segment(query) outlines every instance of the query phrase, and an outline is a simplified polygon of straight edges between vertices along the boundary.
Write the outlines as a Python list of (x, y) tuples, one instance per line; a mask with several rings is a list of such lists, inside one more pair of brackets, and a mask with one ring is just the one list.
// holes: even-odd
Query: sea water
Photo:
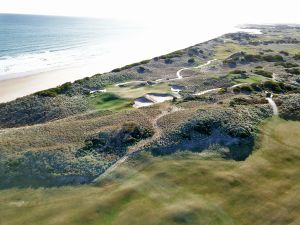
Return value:
[(119, 41), (127, 38), (134, 33), (139, 32), (139, 28), (128, 25), (126, 26), (114, 21), (101, 19), (79, 18), (62, 17), (27, 15), (0, 14), (0, 79), (12, 78), (18, 76), (57, 69), (72, 65), (86, 64), (95, 59), (107, 54), (112, 43), (118, 43)]
[[(205, 21), (196, 21), (197, 26), (194, 25), (173, 23), (168, 21), (164, 23), (151, 26), (147, 26), (142, 24), (133, 22), (104, 19), (81, 18), (49, 16), (6, 14), (0, 14), (0, 80), (9, 79), (22, 76), (32, 75), (45, 72), (67, 68), (79, 67), (84, 66), (90, 68), (93, 66), (94, 70), (84, 70), (77, 78), (94, 75), (89, 73), (106, 72), (117, 67), (132, 63), (164, 54), (208, 40), (218, 36), (224, 33), (234, 31), (234, 26), (225, 26), (221, 24), (212, 24)], [(70, 77), (66, 77), (62, 82), (69, 81)]]

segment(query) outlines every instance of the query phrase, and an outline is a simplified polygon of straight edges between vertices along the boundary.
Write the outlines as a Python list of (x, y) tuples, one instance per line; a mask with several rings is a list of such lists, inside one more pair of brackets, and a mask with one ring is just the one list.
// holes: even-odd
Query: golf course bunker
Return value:
[(133, 106), (134, 108), (138, 108), (150, 106), (154, 104), (161, 103), (166, 101), (173, 100), (174, 98), (174, 96), (170, 94), (162, 93), (151, 93), (147, 94), (142, 97), (136, 99)]
[(176, 85), (172, 85), (171, 87), (171, 91), (174, 92), (178, 93), (179, 92), (183, 90), (185, 88), (182, 86)]

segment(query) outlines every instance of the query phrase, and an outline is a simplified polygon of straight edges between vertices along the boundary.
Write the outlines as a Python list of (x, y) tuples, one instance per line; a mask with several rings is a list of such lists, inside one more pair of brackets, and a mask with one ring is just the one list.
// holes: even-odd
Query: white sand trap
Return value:
[(136, 108), (146, 107), (150, 106), (154, 104), (154, 102), (150, 100), (145, 97), (141, 97), (137, 99), (134, 101), (134, 103), (133, 107)]
[(155, 103), (161, 103), (166, 101), (173, 100), (174, 96), (169, 94), (162, 94), (154, 93), (152, 94), (146, 94), (145, 97), (151, 101)]
[(215, 89), (211, 89), (199, 92), (199, 93), (194, 94), (195, 96), (199, 96), (203, 95), (207, 93), (213, 92), (221, 90), (221, 88), (213, 88)]
[(125, 86), (131, 84), (136, 84), (143, 83), (147, 83), (144, 81), (128, 81), (130, 82), (125, 82), (116, 84), (114, 85), (118, 87), (121, 86)]
[(181, 86), (176, 85), (172, 85), (171, 87), (171, 91), (174, 92), (178, 93), (179, 92), (183, 90), (183, 87)]
[(144, 95), (145, 96), (139, 98), (135, 100), (133, 107), (136, 108), (146, 107), (150, 106), (154, 104), (161, 103), (166, 101), (173, 100), (174, 98), (174, 96), (170, 94), (160, 93), (151, 93)]
[(105, 89), (100, 89), (98, 90), (94, 90), (90, 91), (90, 94), (97, 93), (104, 93), (108, 91)]

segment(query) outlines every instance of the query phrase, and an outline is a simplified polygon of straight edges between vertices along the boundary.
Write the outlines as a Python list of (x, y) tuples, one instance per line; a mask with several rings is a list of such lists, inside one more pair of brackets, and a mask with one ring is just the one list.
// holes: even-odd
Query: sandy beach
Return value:
[[(238, 30), (238, 28), (234, 28), (230, 26), (219, 30), (211, 30), (205, 35), (191, 35), (194, 33), (189, 30), (183, 30), (179, 33), (174, 34), (170, 31), (168, 36), (155, 36), (159, 29), (149, 30), (141, 35), (112, 45), (108, 45), (109, 51), (90, 63), (80, 62), (82, 65), (75, 65), (66, 69), (54, 70), (47, 72), (35, 73), (25, 76), (14, 78), (5, 77), (0, 77), (0, 103), (14, 100), (14, 99), (28, 95), (38, 91), (54, 87), (67, 82), (72, 82), (79, 79), (99, 73), (103, 73), (128, 64), (150, 58), (190, 46), (196, 43), (200, 43), (216, 37), (225, 33)], [(157, 43), (155, 48), (150, 44), (146, 44), (145, 40), (151, 40), (151, 43)], [(190, 33), (189, 38), (186, 39), (186, 33)], [(176, 38), (169, 39), (174, 36)], [(180, 75), (177, 79), (181, 79)]]
[(42, 90), (54, 87), (62, 84), (66, 82), (72, 82), (76, 80), (88, 76), (92, 76), (102, 69), (100, 69), (94, 65), (86, 65), (88, 66), (75, 67), (64, 69), (40, 73), (28, 76), (14, 78), (12, 79), (0, 80), (0, 103), (11, 101), (17, 98), (31, 94), (36, 92)]

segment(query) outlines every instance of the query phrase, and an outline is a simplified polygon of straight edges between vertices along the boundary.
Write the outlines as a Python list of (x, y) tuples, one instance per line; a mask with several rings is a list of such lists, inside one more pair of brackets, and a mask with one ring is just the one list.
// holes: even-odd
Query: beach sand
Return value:
[(55, 87), (62, 84), (66, 82), (72, 82), (78, 79), (83, 78), (87, 76), (91, 76), (102, 70), (96, 66), (86, 65), (88, 66), (74, 67), (65, 69), (49, 71), (50, 72), (44, 72), (33, 75), (4, 80), (0, 80), (0, 103), (11, 101), (17, 98), (21, 97), (43, 90)]

